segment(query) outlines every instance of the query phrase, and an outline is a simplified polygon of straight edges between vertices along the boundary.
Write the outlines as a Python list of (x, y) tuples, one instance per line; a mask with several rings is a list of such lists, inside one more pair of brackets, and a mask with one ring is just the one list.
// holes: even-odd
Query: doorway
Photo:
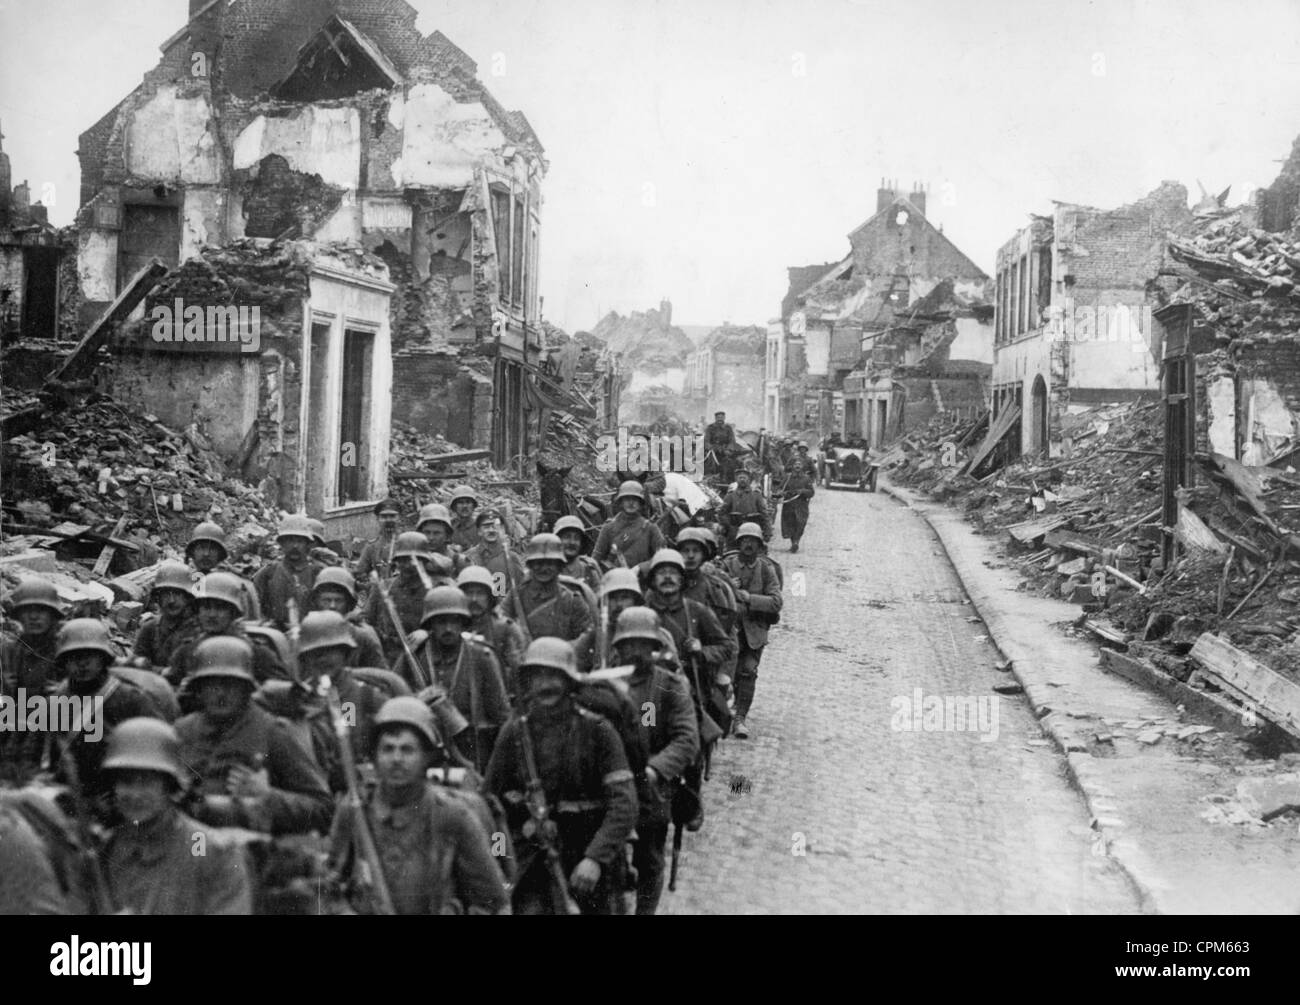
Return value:
[(1030, 454), (1037, 456), (1044, 455), (1048, 449), (1047, 388), (1042, 376), (1038, 375), (1033, 382), (1031, 393), (1030, 439)]

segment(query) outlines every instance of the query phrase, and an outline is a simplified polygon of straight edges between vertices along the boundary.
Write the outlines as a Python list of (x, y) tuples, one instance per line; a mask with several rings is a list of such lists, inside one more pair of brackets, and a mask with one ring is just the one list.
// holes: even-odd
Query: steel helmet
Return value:
[(109, 735), (106, 755), (102, 765), (102, 770), (139, 770), (163, 773), (176, 780), (179, 786), (184, 787), (188, 781), (181, 757), (181, 745), (178, 735), (173, 727), (159, 719), (147, 717), (137, 717), (120, 722)]
[(373, 744), (377, 746), (379, 736), (385, 731), (385, 727), (399, 726), (412, 728), (425, 740), (431, 750), (442, 747), (433, 712), (420, 698), (408, 695), (392, 698), (384, 702), (375, 716), (372, 723)]
[(250, 641), (255, 645), (262, 645), (269, 647), (279, 668), (286, 670), (291, 664), (291, 652), (288, 640), (284, 633), (277, 629), (268, 625), (254, 623), (245, 625), (244, 630)]
[(357, 596), (355, 579), (352, 574), (340, 566), (332, 566), (324, 569), (318, 574), (312, 588), (313, 595), (325, 587), (332, 587), (342, 591), (347, 595), (354, 607), (357, 601)]
[(599, 594), (603, 598), (615, 592), (626, 591), (635, 593), (639, 601), (644, 601), (644, 594), (641, 588), (637, 574), (632, 569), (624, 568), (615, 568), (606, 573), (602, 581)]
[(325, 546), (325, 526), (323, 522), (314, 518), (308, 518), (307, 522), (311, 530), (312, 541), (319, 546)]
[(152, 589), (155, 594), (159, 591), (169, 589), (182, 592), (192, 599), (194, 592), (193, 574), (188, 566), (176, 561), (166, 561), (160, 564)]
[(555, 524), (552, 532), (559, 537), (564, 531), (577, 531), (585, 536), (586, 532), (586, 527), (582, 520), (578, 517), (573, 515), (567, 515), (558, 520)]
[(581, 680), (574, 651), (572, 645), (560, 638), (548, 636), (536, 639), (529, 645), (517, 670), (517, 676), (530, 670), (546, 668), (559, 671), (571, 680), (576, 682)]
[(454, 507), (459, 501), (471, 501), (477, 506), (479, 501), (475, 490), (469, 486), (462, 485), (453, 488), (450, 502), (450, 506)]
[(97, 651), (103, 653), (112, 660), (116, 660), (120, 654), (111, 645), (108, 629), (102, 622), (91, 618), (81, 618), (70, 621), (61, 627), (57, 637), (55, 657), (57, 661), (67, 654), (76, 651)]
[(634, 480), (627, 480), (620, 485), (614, 499), (615, 504), (619, 503), (623, 498), (635, 498), (644, 504), (645, 500), (645, 493), (643, 485), (639, 482)]
[(303, 654), (313, 650), (340, 646), (355, 650), (357, 645), (349, 625), (341, 614), (331, 611), (315, 611), (307, 614), (300, 623), (299, 644), (299, 653)]
[(449, 531), (452, 529), (453, 519), (449, 509), (441, 504), (433, 503), (423, 507), (420, 511), (416, 527), (421, 527), (430, 522), (440, 522), (446, 525)]
[(467, 621), (472, 618), (465, 595), (457, 586), (440, 586), (428, 591), (425, 595), (421, 620), (422, 627), (433, 617), (444, 615), (453, 615), (461, 617)]
[(399, 535), (395, 541), (392, 555), (393, 559), (405, 557), (423, 559), (428, 560), (430, 553), (430, 546), (427, 538), (422, 533), (409, 531)]
[[(694, 528), (706, 545), (708, 558), (712, 559), (718, 554), (718, 545), (717, 536), (711, 528), (707, 527)], [(682, 535), (679, 533), (679, 541)]]
[(63, 614), (63, 610), (56, 587), (48, 581), (39, 577), (24, 578), (10, 596), (11, 609), (16, 613), (20, 608), (29, 606), (42, 607), (52, 610), (60, 618)]
[(656, 552), (650, 562), (650, 569), (652, 573), (659, 567), (663, 565), (670, 565), (675, 567), (684, 574), (686, 570), (684, 560), (679, 551), (669, 548), (663, 548)]
[(662, 644), (660, 621), (657, 613), (649, 607), (639, 606), (626, 609), (618, 616), (611, 644), (616, 645), (623, 641), (633, 639), (643, 639)]
[(232, 573), (214, 572), (205, 575), (193, 592), (196, 601), (217, 600), (228, 604), (236, 609), (241, 616), (244, 612), (243, 601), (243, 585), (240, 579)]
[(761, 527), (757, 523), (749, 522), (741, 525), (738, 529), (735, 538), (738, 543), (741, 538), (750, 537), (757, 539), (761, 543), (764, 541)]
[(709, 535), (702, 528), (694, 527), (687, 527), (680, 530), (677, 535), (676, 541), (679, 552), (685, 543), (696, 543), (703, 549), (706, 556), (710, 553), (712, 546)]
[(526, 563), (551, 560), (562, 564), (566, 561), (561, 540), (556, 534), (543, 533), (534, 536), (529, 543), (525, 559)]
[(217, 545), (222, 551), (222, 561), (229, 555), (225, 532), (216, 522), (202, 522), (195, 528), (186, 546), (186, 554), (188, 558), (194, 545), (200, 542), (209, 542)]
[(289, 537), (302, 537), (310, 542), (315, 540), (315, 535), (310, 521), (303, 515), (297, 514), (286, 517), (280, 522), (277, 533), (277, 541)]
[(252, 671), (254, 656), (252, 644), (245, 639), (229, 635), (216, 635), (201, 640), (194, 649), (194, 669), (187, 679), (194, 680), (209, 677), (226, 677), (244, 680), (251, 686), (256, 686), (257, 682)]
[(457, 586), (461, 588), (470, 585), (476, 585), (485, 587), (495, 595), (496, 583), (494, 576), (488, 569), (482, 566), (472, 565), (462, 570), (457, 579)]

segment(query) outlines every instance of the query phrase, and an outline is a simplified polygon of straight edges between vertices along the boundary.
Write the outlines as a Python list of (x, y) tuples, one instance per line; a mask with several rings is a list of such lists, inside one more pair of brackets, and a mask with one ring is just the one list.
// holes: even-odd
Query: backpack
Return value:
[(581, 708), (608, 721), (620, 738), (630, 768), (639, 785), (649, 758), (649, 753), (641, 731), (639, 713), (624, 682), (610, 679), (584, 682), (578, 686), (574, 694), (574, 700)]
[(180, 715), (180, 707), (176, 694), (162, 675), (151, 670), (125, 666), (112, 666), (109, 671), (111, 676), (117, 681), (131, 687), (144, 694), (157, 716), (167, 723), (173, 723)]

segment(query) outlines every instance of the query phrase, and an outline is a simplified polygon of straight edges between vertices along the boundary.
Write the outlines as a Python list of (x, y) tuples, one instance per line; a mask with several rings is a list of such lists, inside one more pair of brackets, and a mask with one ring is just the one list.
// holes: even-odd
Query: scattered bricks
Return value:
[(109, 610), (109, 616), (119, 631), (125, 634), (131, 634), (138, 625), (145, 608), (143, 603), (132, 601), (115, 603)]

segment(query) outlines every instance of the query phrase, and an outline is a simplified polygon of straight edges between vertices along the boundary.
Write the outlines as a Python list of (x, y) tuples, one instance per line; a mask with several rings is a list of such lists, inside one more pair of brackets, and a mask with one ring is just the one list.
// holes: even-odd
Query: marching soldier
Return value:
[(663, 668), (659, 662), (661, 626), (657, 615), (648, 608), (634, 607), (621, 613), (613, 640), (619, 664), (631, 664), (636, 668), (627, 681), (633, 706), (642, 713), (639, 719), (649, 758), (638, 793), (640, 810), (634, 843), (633, 864), (638, 876), (636, 914), (654, 915), (662, 892), (664, 872), (664, 854), (674, 788), (688, 768), (695, 763), (700, 752), (699, 733), (689, 688), (684, 677)]
[(593, 629), (591, 609), (581, 596), (559, 582), (560, 570), (564, 564), (564, 552), (559, 538), (553, 534), (538, 534), (530, 541), (526, 558), (528, 577), (504, 602), (506, 612), (522, 617), (527, 638), (534, 639), (548, 636), (560, 638), (573, 644), (575, 649), (583, 649), (590, 641), (583, 637)]
[(577, 908), (588, 914), (611, 914), (617, 891), (610, 879), (638, 818), (638, 805), (634, 782), (619, 735), (608, 721), (575, 705), (571, 694), (580, 680), (572, 646), (557, 638), (538, 638), (530, 646), (518, 671), (524, 714), (511, 719), (502, 732), (487, 771), (485, 789), (503, 800), (510, 815), (519, 859), (519, 878), (513, 896), (515, 914), (566, 914)]
[(67, 679), (58, 688), (58, 695), (82, 699), (83, 710), (87, 705), (94, 711), (84, 712), (79, 727), (63, 738), (68, 747), (59, 753), (70, 752), (83, 793), (102, 808), (107, 802), (110, 785), (101, 772), (106, 746), (101, 741), (120, 723), (135, 717), (157, 718), (157, 713), (152, 700), (144, 691), (110, 673), (110, 668), (119, 658), (119, 654), (111, 644), (106, 626), (98, 620), (82, 618), (67, 622), (60, 630), (56, 658)]
[[(165, 676), (181, 697), (183, 708), (188, 711), (190, 697), (186, 682), (195, 667), (195, 651), (202, 640), (217, 636), (231, 636), (247, 641), (247, 634), (241, 619), (243, 594), (237, 577), (230, 573), (216, 572), (205, 576), (195, 591), (196, 611), (199, 633), (176, 648)], [(287, 677), (288, 669), (280, 663), (264, 648), (255, 646), (253, 668), (258, 681)]]
[(736, 488), (726, 494), (718, 511), (718, 517), (723, 526), (726, 537), (725, 545), (729, 549), (735, 540), (737, 528), (744, 523), (755, 523), (760, 526), (764, 543), (771, 537), (771, 528), (766, 501), (761, 492), (751, 487), (750, 473), (742, 468), (735, 474)]
[(646, 501), (645, 490), (639, 482), (630, 480), (622, 483), (614, 499), (617, 512), (602, 528), (591, 557), (604, 567), (619, 565), (635, 567), (648, 560), (665, 544), (662, 531), (644, 516)]
[(344, 564), (343, 560), (337, 552), (330, 548), (325, 537), (326, 530), (324, 522), (315, 518), (308, 518), (307, 522), (311, 532), (312, 547), (310, 553), (312, 559), (327, 567), (340, 567)]
[(260, 600), (254, 584), (236, 573), (230, 564), (226, 535), (223, 529), (215, 522), (203, 522), (196, 527), (186, 547), (186, 559), (193, 567), (197, 575), (191, 577), (192, 585), (204, 576), (215, 571), (227, 572), (237, 577), (241, 585), (241, 616), (250, 621), (259, 621), (262, 617)]
[[(372, 589), (368, 597), (365, 612), (365, 620), (374, 627), (380, 639), (386, 666), (392, 666), (403, 653), (402, 638), (418, 629), (423, 615), (425, 593), (434, 586), (451, 585), (449, 570), (441, 556), (435, 559), (423, 534), (416, 532), (405, 532), (396, 539), (392, 562), (396, 572), (382, 589)], [(386, 590), (400, 619), (400, 625), (395, 625), (383, 599)]]
[(123, 821), (111, 834), (104, 856), (105, 875), (118, 908), (135, 915), (248, 915), (253, 913), (252, 870), (242, 847), (222, 832), (205, 826), (180, 811), (175, 802), (189, 783), (180, 757), (180, 740), (173, 727), (152, 718), (133, 718), (121, 723), (110, 738), (103, 767), (112, 782), (116, 807)]
[(790, 471), (793, 475), (794, 471), (801, 470), (812, 480), (816, 481), (816, 467), (809, 454), (809, 448), (806, 443), (798, 442), (795, 446), (795, 455), (790, 466)]
[(737, 450), (737, 441), (733, 427), (726, 422), (726, 415), (724, 411), (717, 411), (713, 422), (707, 426), (704, 433), (706, 456), (712, 455), (714, 463), (717, 467), (718, 474), (724, 484), (730, 484), (734, 476), (735, 463), (734, 456)]
[(370, 582), (372, 572), (378, 573), (380, 579), (387, 579), (391, 574), (392, 557), (396, 544), (401, 508), (396, 500), (388, 498), (375, 505), (375, 511), (379, 524), (379, 535), (364, 546), (355, 566), (355, 575), (365, 591)]
[[(604, 654), (597, 651), (598, 633), (593, 633), (592, 645), (578, 654), (580, 669), (587, 673), (608, 663), (619, 616), (626, 610), (632, 607), (644, 606), (645, 599), (637, 574), (630, 569), (616, 568), (606, 573), (601, 584), (600, 593), (602, 604), (605, 610), (606, 622), (603, 635), (605, 648)], [(658, 629), (660, 641), (660, 664), (673, 672), (679, 669), (676, 645), (671, 634), (661, 624)]]
[(502, 877), (492, 856), (491, 839), (474, 813), (464, 804), (425, 780), (442, 744), (431, 711), (415, 697), (397, 697), (385, 703), (375, 718), (375, 734), (371, 749), (378, 785), (366, 806), (357, 809), (345, 802), (335, 814), (331, 842), (333, 871), (347, 875), (360, 858), (354, 836), (356, 832), (352, 814), (363, 812), (396, 915), (508, 914), (509, 901)]
[(504, 530), (501, 516), (497, 510), (485, 509), (475, 518), (480, 541), (466, 553), (466, 557), (472, 564), (484, 567), (508, 585), (512, 577), (515, 583), (522, 582), (525, 575), (523, 563), (504, 538)]
[(288, 600), (294, 599), (300, 612), (307, 611), (313, 584), (324, 566), (310, 557), (313, 544), (313, 531), (306, 517), (298, 515), (285, 518), (278, 527), (277, 540), (283, 553), (281, 559), (263, 568), (253, 577), (264, 618), (283, 631), (289, 628)]
[(463, 638), (472, 618), (464, 594), (453, 585), (430, 590), (425, 599), (421, 629), (410, 637), (410, 647), (420, 665), (413, 667), (404, 653), (393, 668), (416, 691), (434, 686), (446, 693), (459, 712), (469, 720), (472, 728), (457, 737), (463, 754), (481, 771), (488, 761), (498, 732), (509, 716), (509, 706), (499, 662), (485, 640)]
[(735, 680), (735, 719), (731, 732), (740, 740), (750, 735), (747, 720), (754, 695), (759, 663), (768, 638), (768, 630), (774, 616), (779, 614), (782, 604), (781, 588), (775, 570), (759, 553), (764, 540), (762, 530), (757, 524), (747, 523), (738, 528), (736, 539), (738, 552), (726, 556), (722, 561), (722, 569), (731, 579), (739, 605), (740, 618), (738, 634), (739, 650)]
[(379, 637), (374, 628), (363, 620), (359, 612), (355, 611), (357, 600), (356, 584), (352, 575), (344, 569), (331, 567), (320, 571), (313, 587), (311, 602), (315, 611), (328, 611), (338, 613), (345, 621), (346, 626), (355, 644), (351, 652), (348, 665), (362, 667), (387, 667), (387, 663)]
[(809, 515), (809, 503), (815, 494), (813, 479), (806, 469), (801, 466), (793, 471), (785, 483), (781, 503), (781, 535), (791, 541), (790, 553), (798, 553), (799, 543), (804, 533)]
[(14, 696), (20, 687), (29, 693), (40, 694), (54, 687), (60, 678), (56, 657), (59, 624), (63, 616), (63, 609), (55, 586), (38, 575), (23, 580), (11, 595), (11, 616), (20, 623), (21, 633), (16, 636), (6, 634), (0, 642), (0, 694)]
[[(735, 638), (738, 615), (736, 598), (727, 578), (707, 561), (716, 549), (716, 540), (711, 532), (701, 528), (686, 528), (679, 534), (678, 551), (682, 557), (684, 569), (682, 592), (684, 598), (697, 602), (710, 609), (718, 619), (724, 633), (730, 638)], [(736, 654), (733, 650), (720, 668), (720, 678), (734, 682)]]
[(469, 566), (460, 573), (456, 583), (465, 596), (471, 615), (469, 631), (485, 638), (501, 664), (507, 695), (513, 697), (515, 693), (515, 673), (528, 644), (518, 624), (499, 609), (498, 600), (500, 585), (488, 570), (479, 566)]
[(434, 503), (423, 507), (420, 512), (417, 529), (429, 541), (430, 551), (441, 556), (451, 564), (450, 575), (454, 576), (470, 562), (450, 543), (454, 531), (453, 518), (446, 506)]
[(475, 512), (479, 504), (477, 495), (472, 487), (462, 485), (453, 488), (450, 506), (453, 514), (451, 544), (464, 553), (479, 543), (478, 527)]
[(735, 655), (737, 643), (724, 629), (708, 606), (687, 598), (683, 592), (685, 576), (685, 563), (680, 552), (664, 548), (652, 558), (650, 570), (651, 588), (646, 598), (647, 606), (656, 612), (662, 625), (671, 635), (682, 658), (696, 657), (700, 665), (700, 687), (707, 690), (714, 682), (725, 688), (729, 682), (724, 679), (723, 669)]
[(136, 638), (132, 656), (135, 663), (147, 669), (155, 668), (161, 673), (169, 666), (177, 649), (201, 633), (196, 611), (191, 570), (180, 562), (163, 562), (159, 568), (151, 593), (151, 599), (158, 609), (157, 613), (146, 617)]
[(252, 671), (253, 647), (243, 638), (217, 637), (201, 640), (194, 653), (196, 667), (190, 676), (201, 710), (182, 717), (175, 725), (181, 744), (180, 758), (199, 778), (202, 799), (193, 806), (193, 816), (213, 826), (235, 826), (276, 834), (304, 833), (328, 827), (333, 809), (326, 780), (292, 736), (288, 724), (251, 702), (257, 683)]
[(587, 542), (586, 527), (578, 516), (569, 515), (557, 520), (552, 532), (560, 538), (566, 563), (561, 569), (561, 574), (584, 583), (594, 592), (600, 589), (601, 573), (599, 564), (589, 556), (582, 554)]

